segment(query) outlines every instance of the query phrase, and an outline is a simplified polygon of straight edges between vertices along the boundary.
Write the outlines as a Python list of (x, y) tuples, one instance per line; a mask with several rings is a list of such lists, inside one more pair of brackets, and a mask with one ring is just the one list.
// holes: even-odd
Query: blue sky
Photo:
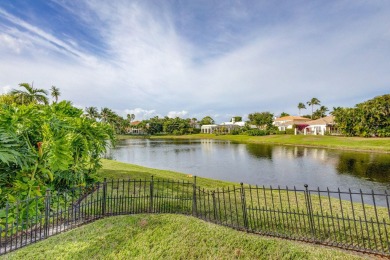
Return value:
[(227, 120), (233, 115), (245, 116), (249, 113), (269, 111), (277, 115), (283, 112), (298, 114), (297, 104), (315, 97), (330, 109), (335, 106), (351, 106), (377, 96), (390, 93), (390, 1), (362, 1), (358, 0), (342, 1), (222, 1), (216, 0), (178, 1), (81, 0), (77, 1), (55, 0), (1, 0), (0, 5), (0, 93), (6, 92), (23, 82), (34, 82), (34, 86), (49, 89), (53, 84), (61, 89), (63, 99), (68, 99), (81, 108), (88, 106), (109, 107), (121, 114), (133, 113), (140, 119), (161, 115), (202, 118), (208, 114), (219, 122)]

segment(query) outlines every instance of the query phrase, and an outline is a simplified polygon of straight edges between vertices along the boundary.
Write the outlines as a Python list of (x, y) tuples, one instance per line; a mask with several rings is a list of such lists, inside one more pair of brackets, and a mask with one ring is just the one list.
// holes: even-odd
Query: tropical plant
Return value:
[(354, 108), (335, 108), (332, 113), (335, 117), (335, 121), (340, 132), (345, 135), (350, 136), (357, 136), (368, 137), (373, 136), (386, 137), (390, 137), (390, 93), (385, 95), (379, 96), (365, 102), (357, 104)]
[(39, 103), (48, 104), (47, 91), (43, 89), (38, 89), (33, 87), (33, 84), (25, 83), (21, 83), (20, 82), (19, 87), (24, 88), (24, 90), (19, 90), (13, 89), (10, 93), (12, 94), (11, 95), (15, 96), (15, 100), (20, 104)]
[(51, 96), (55, 99), (55, 103), (57, 103), (58, 102), (58, 98), (61, 94), (59, 88), (58, 88), (54, 86), (52, 86), (50, 90), (51, 90)]
[(99, 113), (97, 108), (95, 107), (86, 107), (85, 110), (86, 116), (91, 119), (96, 119), (100, 118), (100, 113)]
[(128, 119), (130, 123), (131, 122), (135, 119), (135, 115), (133, 114), (128, 114), (126, 115), (127, 119), (127, 121)]
[(313, 119), (313, 111), (314, 105), (320, 105), (320, 101), (316, 98), (315, 97), (313, 98), (309, 101), (308, 100), (307, 104), (312, 107), (311, 119)]
[(329, 110), (326, 106), (322, 106), (314, 112), (312, 118), (315, 119), (321, 118), (326, 116), (326, 114)]
[(100, 165), (100, 159), (107, 148), (114, 140), (112, 129), (108, 124), (98, 122), (82, 116), (83, 111), (72, 106), (71, 102), (63, 101), (49, 106), (43, 106), (33, 103), (26, 105), (2, 105), (0, 113), (0, 188), (2, 195), (0, 199), (0, 206), (4, 206), (5, 200), (14, 201), (36, 196), (41, 196), (43, 191), (47, 188), (57, 189), (65, 189), (77, 185), (86, 185), (93, 177)]
[(302, 109), (306, 109), (306, 107), (304, 103), (300, 102), (297, 107), (298, 107), (299, 111), (299, 115), (301, 115), (301, 111)]

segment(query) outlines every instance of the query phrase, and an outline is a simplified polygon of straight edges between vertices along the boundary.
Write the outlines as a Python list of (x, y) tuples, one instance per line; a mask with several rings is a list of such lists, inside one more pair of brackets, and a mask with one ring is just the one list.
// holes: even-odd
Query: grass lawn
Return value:
[[(143, 259), (279, 259), (349, 259), (372, 258), (372, 255), (365, 255), (317, 245), (250, 234), (214, 224), (189, 216), (169, 214), (142, 214), (138, 215), (108, 217), (31, 245), (1, 257), (1, 259), (126, 259), (130, 258)], [(103, 160), (103, 167), (98, 173), (98, 179), (149, 179), (152, 175), (157, 179), (166, 179), (192, 181), (192, 177), (178, 172), (155, 169), (108, 160)], [(225, 188), (238, 184), (229, 182), (202, 178), (197, 178), (197, 184), (208, 189)], [(298, 195), (299, 204), (304, 204), (303, 197)], [(282, 194), (283, 205), (286, 205), (286, 196)], [(279, 202), (275, 201), (275, 209), (280, 208)], [(382, 215), (387, 213), (380, 208), (378, 213)], [(370, 215), (374, 211), (368, 207), (367, 209)], [(347, 205), (344, 205), (344, 212), (348, 212)], [(341, 210), (334, 206), (334, 211)], [(314, 207), (317, 202), (313, 202)]]
[[(345, 150), (366, 151), (370, 151), (390, 153), (390, 138), (370, 138), (352, 137), (311, 135), (281, 135), (259, 136), (235, 135), (225, 135), (203, 134), (192, 134), (194, 135), (172, 136), (153, 136), (150, 138), (189, 139), (206, 139), (229, 140), (234, 142), (245, 143), (274, 144), (313, 147), (320, 147)], [(118, 139), (134, 138), (137, 136), (118, 136)]]
[(159, 215), (140, 215), (109, 217), (50, 238), (3, 256), (2, 259), (363, 259), (364, 255), (347, 252), (319, 246), (279, 239), (263, 237), (233, 230), (228, 228), (205, 222), (192, 217), (177, 215), (161, 214)]

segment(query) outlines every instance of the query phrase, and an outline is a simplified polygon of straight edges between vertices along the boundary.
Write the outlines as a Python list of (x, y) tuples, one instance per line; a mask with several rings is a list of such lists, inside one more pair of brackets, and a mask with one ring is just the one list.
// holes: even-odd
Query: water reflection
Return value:
[(385, 183), (390, 183), (390, 161), (388, 156), (380, 154), (370, 154), (362, 153), (364, 154), (354, 153), (348, 153), (346, 152), (339, 155), (339, 159), (336, 167), (338, 174), (347, 174), (358, 177), (366, 179), (371, 181), (375, 181)]

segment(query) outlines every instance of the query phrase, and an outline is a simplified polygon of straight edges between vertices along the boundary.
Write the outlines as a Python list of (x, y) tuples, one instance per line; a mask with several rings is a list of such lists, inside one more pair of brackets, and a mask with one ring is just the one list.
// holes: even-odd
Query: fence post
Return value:
[(151, 176), (150, 189), (150, 200), (149, 213), (152, 213), (153, 211), (153, 194), (154, 182), (153, 175)]
[(240, 184), (240, 191), (242, 207), (243, 215), (244, 227), (247, 231), (249, 227), (249, 226), (247, 214), (246, 203), (245, 192), (242, 181)]
[(49, 234), (49, 229), (50, 211), (50, 198), (51, 196), (50, 189), (48, 189), (46, 190), (45, 201), (45, 215), (44, 232), (44, 237), (47, 238)]
[(308, 217), (309, 219), (309, 226), (311, 234), (313, 239), (315, 238), (315, 230), (313, 213), (311, 201), (311, 199), (308, 188), (308, 184), (304, 184), (305, 190), (304, 192), (306, 205)]
[(193, 193), (192, 208), (192, 214), (193, 216), (197, 216), (197, 205), (196, 190), (196, 176), (194, 176), (193, 189)]
[(214, 220), (216, 223), (217, 219), (216, 212), (217, 214), (216, 204), (215, 191), (212, 191), (212, 195), (213, 207), (213, 212)]
[(102, 204), (101, 205), (102, 209), (101, 210), (103, 218), (106, 214), (106, 205), (107, 189), (107, 180), (108, 179), (104, 178), (103, 187), (103, 188)]

